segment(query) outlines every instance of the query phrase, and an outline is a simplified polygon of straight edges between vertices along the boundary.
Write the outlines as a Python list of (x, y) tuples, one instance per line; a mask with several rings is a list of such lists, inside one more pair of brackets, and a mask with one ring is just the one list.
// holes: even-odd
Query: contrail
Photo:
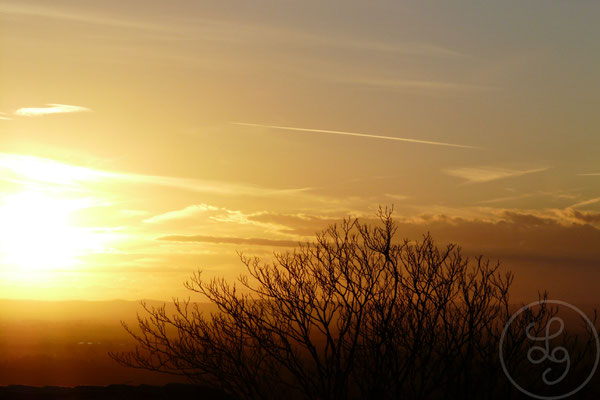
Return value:
[(405, 138), (386, 136), (368, 134), (351, 132), (317, 129), (292, 127), (278, 126), (258, 124), (237, 122), (229, 122), (232, 124), (242, 126), (267, 128), (302, 132), (321, 133), (351, 136), (370, 138), (388, 140), (407, 142), (432, 145), (452, 147), (476, 149), (481, 149), (481, 147), (448, 143), (422, 140)]

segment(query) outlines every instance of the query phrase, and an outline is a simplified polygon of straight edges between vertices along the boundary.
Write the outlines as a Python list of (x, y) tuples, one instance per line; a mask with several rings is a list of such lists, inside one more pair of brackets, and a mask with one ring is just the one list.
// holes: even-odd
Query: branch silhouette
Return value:
[[(200, 271), (184, 284), (191, 291), (207, 298), (219, 311), (206, 315), (190, 300), (174, 300), (175, 312), (170, 316), (165, 307), (150, 307), (144, 304), (145, 316), (139, 316), (137, 330), (123, 324), (137, 343), (136, 351), (110, 354), (116, 361), (127, 366), (186, 376), (193, 382), (218, 386), (233, 397), (245, 399), (352, 399), (507, 398), (514, 390), (503, 375), (498, 358), (498, 345), (503, 328), (511, 316), (509, 294), (514, 274), (501, 272), (498, 264), (481, 257), (469, 260), (454, 243), (438, 249), (429, 233), (420, 242), (396, 241), (397, 228), (390, 209), (379, 209), (380, 224), (374, 226), (363, 224), (357, 219), (346, 219), (318, 234), (314, 242), (299, 245), (294, 251), (276, 254), (272, 263), (239, 254), (247, 272), (234, 284), (221, 279), (204, 280)], [(528, 311), (506, 331), (505, 363), (516, 370), (526, 368), (526, 327), (533, 326), (532, 334), (538, 334), (557, 311), (544, 305), (536, 312)], [(584, 338), (584, 351), (591, 345), (591, 331)], [(581, 346), (577, 339), (569, 338), (567, 347)]]

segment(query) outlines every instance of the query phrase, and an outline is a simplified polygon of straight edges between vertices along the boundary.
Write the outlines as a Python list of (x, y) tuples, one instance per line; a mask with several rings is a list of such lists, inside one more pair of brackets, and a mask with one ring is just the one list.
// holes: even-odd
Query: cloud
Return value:
[[(440, 245), (444, 243), (457, 243), (471, 253), (484, 254), (495, 257), (538, 259), (551, 263), (554, 256), (557, 260), (570, 260), (575, 264), (594, 262), (600, 266), (600, 248), (596, 245), (600, 240), (600, 213), (558, 209), (538, 210), (500, 209), (488, 208), (480, 210), (471, 217), (457, 217), (450, 214), (423, 214), (410, 217), (396, 216), (394, 218), (398, 224), (397, 239), (419, 239), (425, 232), (431, 232)], [(255, 220), (281, 225), (280, 232), (302, 236), (311, 235), (334, 223), (339, 223), (339, 218), (314, 215), (262, 213), (250, 217)], [(378, 224), (377, 218), (370, 217), (360, 218), (363, 223)]]
[[(549, 198), (556, 201), (557, 200), (561, 201), (577, 199), (578, 195), (568, 191), (559, 190), (549, 191), (538, 190), (534, 192), (524, 193), (511, 196), (500, 197), (487, 200), (479, 201), (478, 204), (490, 204), (508, 202), (524, 199), (529, 199), (535, 197), (540, 197)], [(514, 189), (511, 190), (514, 192)]]
[(18, 154), (0, 153), (0, 168), (5, 170), (1, 175), (5, 180), (10, 176), (6, 173), (9, 172), (22, 179), (43, 183), (72, 186), (85, 181), (97, 181), (106, 175), (104, 172), (90, 168), (71, 165), (50, 159), (40, 157)]
[(363, 38), (339, 36), (332, 33), (328, 35), (311, 33), (297, 30), (265, 27), (245, 26), (249, 33), (261, 32), (264, 36), (268, 36), (278, 40), (284, 40), (293, 43), (305, 45), (308, 43), (312, 45), (324, 46), (369, 51), (426, 57), (464, 57), (464, 54), (456, 50), (434, 44), (419, 42), (389, 42), (373, 40), (367, 40)]
[[(87, 12), (74, 12), (70, 10), (62, 10), (58, 7), (43, 7), (5, 1), (0, 6), (0, 13), (24, 16), (49, 18), (80, 23), (150, 31), (178, 33), (180, 38), (182, 32), (193, 33), (196, 37), (205, 36), (208, 32), (208, 38), (215, 40), (242, 40), (246, 41), (253, 40), (263, 43), (268, 40), (276, 43), (283, 41), (291, 44), (304, 46), (308, 43), (314, 46), (327, 46), (337, 48), (352, 49), (430, 57), (457, 57), (465, 55), (457, 50), (431, 43), (413, 42), (394, 43), (376, 40), (368, 40), (363, 37), (351, 36), (342, 36), (331, 33), (326, 35), (310, 32), (300, 29), (282, 28), (278, 25), (270, 26), (264, 24), (255, 24), (242, 20), (193, 19), (202, 22), (195, 25), (194, 29), (182, 29), (182, 24), (170, 25), (143, 22), (139, 20), (130, 20)], [(232, 35), (233, 31), (242, 33)]]
[[(275, 189), (246, 184), (176, 177), (116, 172), (72, 165), (47, 158), (18, 154), (0, 153), (0, 167), (11, 172), (16, 176), (27, 181), (48, 184), (71, 186), (77, 187), (86, 182), (92, 182), (110, 184), (126, 183), (169, 187), (186, 191), (224, 195), (240, 195), (272, 197), (276, 196), (291, 197), (309, 197), (315, 201), (319, 198), (306, 193), (311, 188)], [(3, 174), (0, 179), (9, 180), (10, 176)]]
[(137, 174), (104, 172), (106, 178), (118, 181), (169, 187), (188, 191), (226, 195), (272, 196), (291, 196), (300, 195), (305, 192), (312, 188), (277, 189), (273, 189), (256, 186), (248, 184), (240, 184), (217, 181), (213, 181), (190, 178), (185, 178), (164, 176)]
[(221, 237), (198, 235), (170, 235), (157, 238), (157, 240), (177, 242), (202, 242), (220, 244), (256, 245), (261, 246), (293, 247), (297, 246), (298, 242), (288, 240), (284, 240), (260, 238), (248, 238), (226, 237)]
[(349, 136), (360, 137), (374, 139), (397, 141), (414, 143), (431, 145), (451, 147), (475, 149), (480, 149), (479, 147), (475, 146), (448, 143), (405, 138), (360, 133), (340, 131), (305, 128), (269, 125), (239, 122), (230, 122), (231, 124), (241, 126), (262, 128), (291, 131), (307, 133), (319, 133)]
[[(584, 302), (593, 300), (593, 284), (600, 279), (600, 246), (600, 213), (565, 209), (528, 210), (491, 208), (475, 208), (467, 210), (458, 209), (454, 212), (449, 209), (440, 214), (424, 214), (408, 216), (394, 216), (398, 226), (396, 240), (419, 240), (429, 231), (439, 247), (454, 242), (462, 247), (464, 255), (475, 257), (482, 254), (493, 261), (500, 260), (502, 270), (515, 272), (515, 282), (511, 298), (523, 301), (536, 296), (538, 290), (548, 290), (551, 295)], [(286, 214), (261, 212), (247, 218), (280, 227), (273, 235), (289, 235), (289, 240), (262, 238), (259, 230), (247, 232), (244, 237), (220, 235), (169, 235), (157, 239), (171, 243), (210, 243), (237, 246), (258, 246), (251, 251), (261, 252), (260, 246), (269, 249), (293, 249), (295, 241), (314, 240), (314, 234), (335, 223), (339, 225), (342, 215), (330, 215)], [(360, 220), (369, 224), (379, 224), (378, 220), (370, 214)], [(589, 286), (591, 290), (581, 290)]]
[(474, 183), (482, 183), (489, 182), (501, 179), (516, 177), (548, 170), (548, 167), (539, 168), (527, 170), (515, 170), (491, 167), (487, 167), (473, 168), (465, 167), (463, 168), (445, 169), (441, 171), (447, 175), (465, 179), (469, 184)]
[(122, 209), (124, 210), (120, 210), (120, 213), (125, 216), (128, 217), (136, 217), (145, 215), (149, 214), (149, 212), (144, 210), (126, 209)]
[(209, 211), (216, 211), (220, 208), (205, 204), (199, 204), (197, 205), (192, 205), (180, 210), (173, 211), (158, 215), (144, 220), (144, 222), (149, 223), (159, 223), (173, 220), (189, 218), (204, 212)]
[(227, 235), (233, 230), (235, 235), (256, 235), (263, 236), (270, 233), (274, 233), (279, 236), (284, 235), (295, 239), (300, 237), (294, 234), (292, 235), (288, 234), (284, 231), (286, 227), (280, 224), (260, 221), (260, 218), (254, 218), (262, 212), (245, 213), (239, 210), (233, 210), (223, 207), (218, 207), (207, 204), (196, 204), (177, 210), (164, 213), (147, 218), (144, 222), (154, 224), (162, 224), (162, 233), (166, 234), (164, 228), (167, 227), (171, 231), (175, 230), (187, 235), (193, 233), (199, 229), (208, 230), (215, 235)]
[(11, 118), (7, 116), (8, 114), (0, 112), (0, 120), (11, 120)]
[(68, 113), (83, 112), (87, 112), (92, 111), (88, 108), (79, 106), (70, 105), (54, 104), (47, 104), (48, 107), (26, 108), (20, 108), (15, 111), (15, 115), (31, 117), (29, 116), (39, 116), (51, 114)]
[[(375, 50), (383, 52), (397, 53), (421, 56), (434, 56), (457, 57), (464, 56), (464, 54), (454, 49), (439, 46), (434, 44), (410, 42), (397, 43), (391, 43), (367, 41), (354, 38), (351, 38), (345, 41), (338, 40), (335, 42), (339, 45), (344, 44), (350, 47)], [(319, 37), (323, 40), (322, 36)]]
[(343, 215), (330, 216), (298, 214), (285, 214), (277, 213), (263, 212), (248, 216), (249, 219), (257, 222), (274, 226), (282, 233), (298, 235), (299, 236), (312, 236), (328, 226), (339, 222), (343, 217)]
[(400, 194), (396, 194), (386, 193), (385, 196), (397, 201), (403, 201), (408, 199), (411, 197), (404, 195)]
[(595, 225), (600, 225), (600, 213), (580, 211), (571, 209), (567, 209), (563, 214), (567, 217), (572, 217), (576, 222), (583, 223)]
[(407, 79), (383, 79), (361, 78), (348, 79), (349, 82), (363, 85), (374, 86), (393, 89), (396, 88), (429, 90), (442, 91), (472, 90), (481, 91), (500, 90), (501, 88), (494, 86), (465, 83), (458, 82), (440, 81), (417, 80)]
[(570, 206), (569, 208), (575, 208), (587, 205), (594, 204), (600, 202), (600, 197), (596, 197), (598, 198), (594, 198), (579, 202)]
[(133, 28), (151, 30), (162, 30), (161, 26), (126, 20), (99, 16), (88, 13), (76, 13), (58, 10), (56, 7), (46, 7), (34, 6), (16, 3), (12, 4), (5, 3), (0, 5), (0, 13), (28, 16), (49, 18), (75, 22), (119, 27), (128, 28)]
[(523, 199), (532, 197), (538, 195), (537, 193), (524, 193), (526, 194), (511, 196), (502, 197), (481, 201), (478, 203), (482, 204), (488, 204), (505, 202)]

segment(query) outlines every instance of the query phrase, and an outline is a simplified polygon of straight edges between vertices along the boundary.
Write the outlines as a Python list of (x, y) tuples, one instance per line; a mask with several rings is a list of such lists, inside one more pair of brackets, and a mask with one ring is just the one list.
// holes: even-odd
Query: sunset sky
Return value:
[(517, 274), (515, 289), (519, 300), (533, 300), (546, 287), (555, 298), (581, 302), (600, 302), (597, 284), (600, 280), (600, 23), (600, 2), (501, 1), (371, 1), (179, 1), (3, 0), (0, 4), (0, 298), (53, 299), (166, 299), (187, 294), (181, 283), (200, 267), (209, 276), (235, 277), (243, 270), (236, 251), (265, 257), (308, 239), (328, 224), (348, 215), (373, 218), (379, 205), (394, 205), (401, 238), (417, 239), (429, 230), (440, 243), (457, 242), (472, 256), (481, 253), (500, 260)]

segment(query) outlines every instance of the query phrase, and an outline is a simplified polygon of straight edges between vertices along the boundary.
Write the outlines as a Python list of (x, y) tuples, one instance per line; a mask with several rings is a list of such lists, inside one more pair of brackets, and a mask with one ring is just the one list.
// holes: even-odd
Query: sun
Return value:
[(89, 236), (80, 228), (73, 225), (72, 215), (78, 206), (73, 200), (53, 196), (41, 191), (26, 191), (6, 196), (0, 202), (0, 261), (6, 272), (11, 271), (15, 273), (31, 273), (62, 268), (71, 267), (77, 263), (77, 259), (89, 246)]

